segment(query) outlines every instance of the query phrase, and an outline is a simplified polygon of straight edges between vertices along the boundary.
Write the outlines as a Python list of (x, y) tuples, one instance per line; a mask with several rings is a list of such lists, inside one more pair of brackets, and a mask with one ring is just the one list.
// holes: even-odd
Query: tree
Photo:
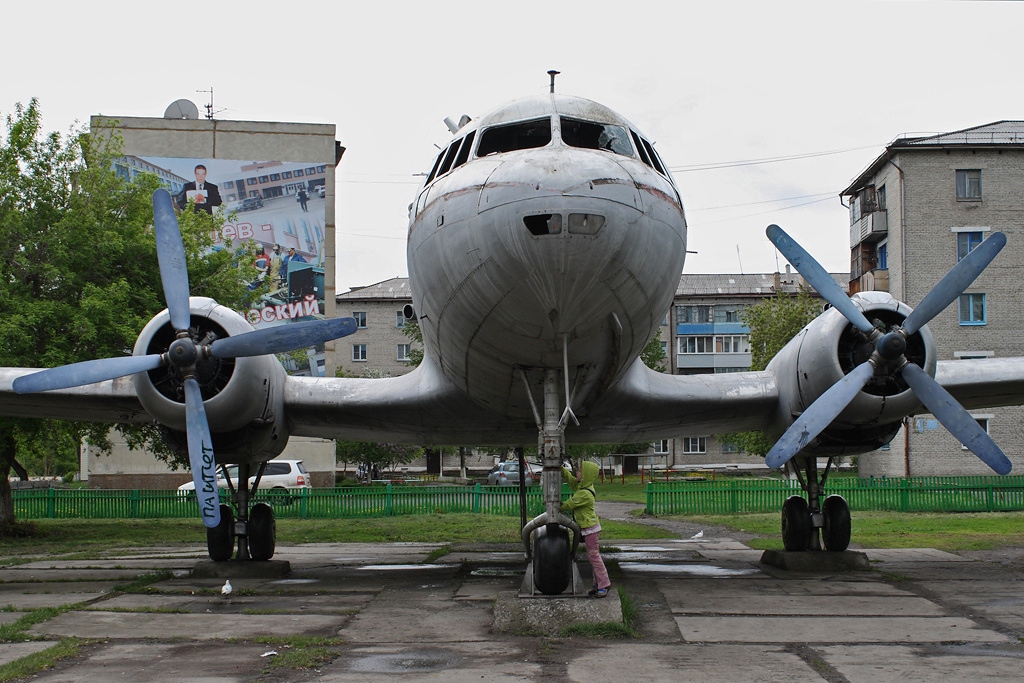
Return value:
[(410, 344), (409, 359), (411, 367), (418, 367), (421, 363), (424, 356), (422, 331), (416, 320), (407, 320), (403, 327), (403, 334), (417, 345)]
[(667, 356), (662, 344), (661, 335), (660, 330), (656, 330), (655, 334), (649, 341), (641, 352), (640, 357), (648, 368), (661, 372), (665, 372), (666, 367), (664, 362)]
[[(740, 317), (750, 329), (751, 370), (764, 370), (772, 358), (805, 326), (821, 313), (821, 302), (812, 298), (806, 287), (801, 287), (795, 295), (778, 291), (774, 297), (764, 299), (757, 304), (744, 309)], [(765, 456), (773, 444), (763, 431), (754, 431), (719, 435), (722, 442), (732, 442), (751, 455)]]
[[(66, 135), (43, 132), (38, 102), (34, 99), (6, 117), (6, 132), (0, 140), (0, 263), (0, 366), (47, 367), (131, 353), (138, 331), (165, 306), (152, 228), (152, 192), (160, 185), (156, 175), (146, 174), (129, 183), (113, 173), (113, 161), (120, 156), (121, 142), (117, 135), (96, 138), (75, 130)], [(244, 301), (246, 284), (256, 276), (250, 255), (210, 249), (222, 221), (205, 213), (184, 212), (180, 220), (193, 295), (213, 297), (225, 305), (236, 306)], [(109, 425), (0, 418), (0, 534), (15, 522), (8, 476), (13, 468), (23, 479), (28, 473), (19, 460), (32, 463), (41, 448), (65, 449), (84, 437), (104, 450)], [(168, 448), (161, 448), (158, 427), (121, 427), (130, 446), (154, 446), (165, 459), (173, 458)]]
[(336, 453), (337, 461), (349, 464), (354, 463), (365, 463), (369, 465), (375, 465), (381, 470), (393, 470), (399, 465), (411, 462), (423, 454), (423, 449), (417, 446), (376, 442), (357, 442), (337, 440), (336, 445)]

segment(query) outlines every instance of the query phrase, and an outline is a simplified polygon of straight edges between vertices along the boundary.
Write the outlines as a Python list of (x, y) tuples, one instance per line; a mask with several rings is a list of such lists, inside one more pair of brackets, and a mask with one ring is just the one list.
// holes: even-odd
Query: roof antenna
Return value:
[(555, 90), (555, 79), (556, 75), (560, 74), (560, 72), (556, 70), (550, 70), (547, 72), (550, 77), (550, 93), (554, 94)]

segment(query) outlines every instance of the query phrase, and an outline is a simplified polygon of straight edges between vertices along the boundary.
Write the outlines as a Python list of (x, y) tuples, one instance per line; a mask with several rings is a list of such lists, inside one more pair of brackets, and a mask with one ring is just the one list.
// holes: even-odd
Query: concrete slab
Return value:
[(367, 593), (349, 593), (331, 596), (329, 601), (317, 595), (283, 596), (270, 595), (232, 596), (228, 601), (217, 595), (125, 594), (91, 605), (85, 609), (95, 611), (126, 610), (147, 611), (167, 611), (174, 610), (193, 613), (274, 614), (351, 614), (365, 606), (375, 595)]
[(440, 643), (490, 641), (489, 631), (492, 620), (492, 605), (469, 601), (453, 601), (448, 587), (422, 589), (406, 583), (404, 589), (387, 588), (347, 622), (337, 635), (351, 642), (369, 644)]
[(96, 600), (104, 596), (104, 593), (16, 593), (0, 592), (0, 608), (7, 607), (25, 611), (51, 607), (57, 607), (68, 604)]
[(943, 616), (947, 613), (939, 606), (923, 598), (914, 597), (838, 596), (772, 596), (752, 595), (745, 593), (711, 600), (697, 593), (677, 594), (677, 600), (669, 600), (672, 614), (808, 615), (885, 616), (892, 614), (904, 616)]
[(972, 561), (969, 559), (952, 553), (930, 548), (908, 548), (904, 549), (864, 549), (863, 551), (872, 562), (955, 562), (959, 563)]
[(262, 636), (281, 636), (310, 635), (333, 636), (343, 623), (345, 617), (320, 615), (270, 615), (248, 614), (242, 619), (236, 614), (178, 614), (75, 611), (66, 613), (32, 628), (30, 634), (42, 636), (84, 636), (94, 638), (123, 639), (137, 639), (142, 635), (159, 640), (178, 640), (244, 639)]
[(816, 616), (812, 618), (769, 616), (722, 617), (680, 616), (676, 620), (683, 638), (690, 642), (811, 643), (904, 643), (971, 642), (1006, 643), (1014, 641), (1010, 637), (978, 626), (974, 621), (963, 617), (878, 617)]
[(733, 645), (654, 645), (610, 642), (574, 655), (567, 665), (567, 679), (576, 683), (621, 683), (625, 680), (647, 683), (677, 683), (681, 681), (698, 681), (702, 683), (735, 683), (753, 681), (785, 681), (789, 683), (822, 683), (823, 679), (796, 655), (777, 646)]
[(975, 683), (1002, 683), (1021, 679), (1021, 670), (1024, 651), (1018, 646), (1013, 648), (997, 647), (963, 647), (929, 648), (925, 651), (918, 647), (898, 646), (828, 646), (817, 650), (826, 662), (852, 683), (961, 683), (967, 679)]
[(454, 596), (454, 600), (463, 600), (493, 603), (501, 592), (516, 591), (520, 582), (519, 577), (496, 578), (487, 579), (475, 579), (462, 583), (458, 588)]
[(739, 596), (757, 595), (774, 596), (793, 596), (816, 601), (819, 596), (851, 597), (872, 596), (910, 597), (916, 595), (905, 589), (879, 581), (877, 575), (869, 574), (864, 576), (871, 580), (851, 581), (809, 579), (805, 580), (781, 580), (763, 574), (753, 579), (745, 579), (743, 586), (737, 586), (734, 582), (717, 579), (695, 578), (682, 582), (669, 577), (655, 579), (657, 585), (670, 602), (681, 602), (694, 595), (710, 600), (725, 600)]
[(20, 566), (16, 568), (0, 569), (0, 582), (6, 583), (29, 582), (56, 582), (77, 581), (108, 581), (114, 583), (122, 583), (131, 582), (153, 570), (145, 569), (40, 569), (24, 568)]
[(245, 578), (266, 579), (287, 577), (291, 570), (290, 562), (286, 560), (252, 561), (238, 561), (216, 562), (207, 560), (194, 563), (191, 568), (191, 576), (199, 578), (238, 579)]
[(25, 614), (22, 612), (0, 612), (0, 625), (4, 625), (13, 623), (20, 619)]
[(38, 582), (0, 582), (0, 605), (4, 604), (2, 600), (4, 595), (33, 594), (66, 594), (70, 597), (62, 603), (75, 602), (85, 599), (82, 595), (108, 593), (121, 582), (113, 581), (76, 581), (73, 576), (65, 575), (66, 580), (62, 581)]
[(130, 681), (134, 683), (179, 683), (184, 680), (193, 683), (245, 683), (258, 679), (268, 660), (259, 656), (269, 649), (266, 645), (222, 643), (131, 643), (113, 642), (88, 648), (85, 655), (76, 661), (59, 663), (55, 669), (42, 672), (32, 677), (33, 683), (109, 683), (113, 681)]
[(493, 607), (494, 619), (493, 627), (495, 632), (522, 635), (557, 635), (570, 626), (606, 623), (622, 624), (621, 602), (616, 591), (612, 591), (606, 598), (600, 599), (586, 597), (576, 598), (551, 598), (537, 599), (521, 598), (515, 593), (500, 593)]
[(57, 644), (57, 641), (32, 641), (28, 642), (8, 643), (0, 643), (0, 666), (44, 650)]

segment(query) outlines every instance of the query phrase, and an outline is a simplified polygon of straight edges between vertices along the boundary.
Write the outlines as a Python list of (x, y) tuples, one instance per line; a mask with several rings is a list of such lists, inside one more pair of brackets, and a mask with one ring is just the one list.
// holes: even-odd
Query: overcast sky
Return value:
[(202, 109), (212, 85), (218, 119), (333, 123), (347, 151), (337, 171), (338, 292), (405, 274), (406, 210), (440, 146), (451, 140), (442, 118), (477, 117), (508, 100), (547, 91), (549, 69), (559, 69), (557, 91), (594, 99), (618, 111), (654, 141), (681, 189), (690, 228), (686, 272), (771, 272), (785, 264), (763, 234), (766, 225), (778, 222), (833, 272), (849, 270), (848, 213), (837, 196), (898, 134), (957, 130), (998, 120), (1024, 118), (1019, 46), (1024, 2), (603, 2), (577, 3), (523, 0), (464, 4), (432, 1), (389, 3), (149, 3), (102, 0), (75, 4), (43, 0), (5, 7), (0, 114), (37, 96), (47, 129), (64, 131), (94, 114), (159, 117), (175, 99), (192, 99)]

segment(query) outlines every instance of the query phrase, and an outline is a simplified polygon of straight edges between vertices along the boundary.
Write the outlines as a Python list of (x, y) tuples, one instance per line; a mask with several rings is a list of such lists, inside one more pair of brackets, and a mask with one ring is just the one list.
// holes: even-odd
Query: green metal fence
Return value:
[[(1010, 511), (1024, 510), (1024, 476), (997, 477), (980, 476), (976, 477), (923, 477), (888, 479), (834, 478), (826, 480), (825, 495), (838, 494), (846, 498), (852, 510), (881, 510), (911, 512), (949, 512)], [(797, 481), (760, 479), (755, 480), (651, 482), (646, 489), (646, 508), (648, 513), (656, 515), (684, 514), (722, 514), (772, 512), (779, 511), (787, 496), (802, 493)]]
[[(281, 493), (258, 493), (254, 500), (272, 503), (277, 518), (360, 518), (398, 515), (444, 513), (474, 513), (508, 516), (519, 515), (519, 487), (459, 486), (389, 486), (352, 487), (328, 489), (305, 489)], [(191, 518), (198, 514), (194, 494), (182, 494), (178, 491), (35, 489), (13, 491), (15, 514), (20, 519), (64, 519)], [(539, 486), (527, 488), (527, 515), (534, 516), (543, 512), (543, 497)], [(221, 502), (229, 502), (229, 492), (221, 490)], [(569, 490), (563, 485), (563, 497)]]

